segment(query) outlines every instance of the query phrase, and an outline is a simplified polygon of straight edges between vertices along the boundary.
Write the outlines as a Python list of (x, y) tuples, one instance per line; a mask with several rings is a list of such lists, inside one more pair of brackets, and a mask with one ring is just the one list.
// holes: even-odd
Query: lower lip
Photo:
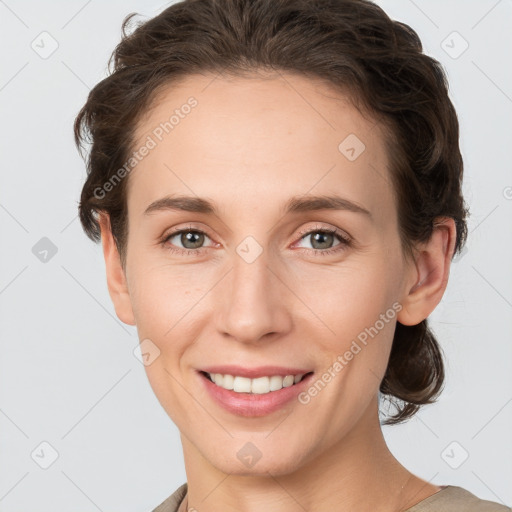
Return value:
[(307, 387), (311, 378), (313, 377), (313, 373), (308, 374), (297, 384), (264, 394), (242, 393), (238, 393), (231, 390), (227, 390), (216, 385), (206, 376), (199, 372), (199, 377), (203, 381), (207, 391), (214, 400), (216, 402), (227, 411), (240, 416), (251, 417), (263, 416), (276, 411), (292, 400)]

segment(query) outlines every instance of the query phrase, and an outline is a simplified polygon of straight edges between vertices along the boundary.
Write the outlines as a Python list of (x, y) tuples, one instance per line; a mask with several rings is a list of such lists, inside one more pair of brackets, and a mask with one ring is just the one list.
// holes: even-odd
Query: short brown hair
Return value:
[[(124, 265), (128, 230), (127, 221), (126, 178), (101, 198), (95, 192), (113, 177), (133, 150), (135, 128), (142, 113), (148, 108), (160, 88), (190, 74), (208, 72), (241, 75), (262, 69), (299, 73), (311, 77), (319, 78), (350, 95), (355, 104), (362, 106), (387, 127), (391, 180), (397, 203), (400, 237), (404, 254), (412, 256), (415, 243), (429, 241), (438, 216), (452, 217), (456, 224), (455, 254), (461, 251), (467, 236), (466, 217), (468, 213), (462, 194), (463, 163), (459, 147), (459, 132), (457, 115), (448, 95), (447, 79), (440, 63), (422, 52), (422, 45), (416, 32), (407, 25), (390, 19), (380, 7), (368, 0), (184, 0), (172, 5), (150, 20), (138, 23), (134, 31), (127, 33), (134, 13), (123, 20), (121, 41), (115, 49), (109, 62), (110, 74), (92, 89), (74, 124), (75, 140), (80, 152), (88, 141), (92, 143), (87, 160), (88, 175), (82, 190), (79, 211), (81, 223), (88, 236), (98, 242), (101, 238), (97, 215), (101, 211), (109, 213), (112, 233)], [(421, 405), (431, 403), (438, 397), (444, 383), (444, 366), (440, 347), (426, 320), (413, 327), (397, 323), (387, 370), (379, 390), (398, 410), (383, 423), (394, 424), (413, 416)]]

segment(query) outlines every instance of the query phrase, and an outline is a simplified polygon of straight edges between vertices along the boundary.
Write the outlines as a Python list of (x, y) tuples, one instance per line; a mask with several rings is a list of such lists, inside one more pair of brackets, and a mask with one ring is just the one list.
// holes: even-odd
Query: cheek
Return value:
[(152, 363), (143, 365), (150, 385), (156, 397), (171, 419), (176, 423), (186, 413), (187, 407), (183, 400), (183, 377), (180, 366), (187, 344), (194, 338), (193, 333), (188, 332), (190, 324), (187, 320), (187, 313), (192, 314), (189, 294), (176, 290), (181, 286), (178, 281), (164, 276), (162, 269), (158, 270), (154, 268), (139, 273), (136, 284), (130, 293), (133, 310), (137, 325), (137, 330), (142, 350), (145, 342), (157, 354)]
[(315, 304), (317, 314), (330, 331), (327, 336), (318, 338), (324, 351), (329, 354), (331, 362), (341, 358), (343, 369), (340, 373), (349, 374), (354, 386), (362, 377), (372, 375), (365, 386), (374, 387), (378, 378), (383, 377), (387, 366), (397, 319), (397, 315), (401, 308), (398, 298), (395, 272), (400, 271), (392, 262), (369, 257), (366, 261), (354, 262), (331, 274), (330, 279), (326, 279), (322, 292), (308, 295), (309, 304)]
[(178, 372), (168, 365), (167, 360), (162, 353), (151, 365), (145, 366), (146, 376), (155, 396), (164, 410), (173, 422), (180, 427), (186, 429), (187, 421), (189, 416), (190, 406), (188, 393), (184, 393), (184, 385), (182, 377)]
[(338, 266), (315, 271), (297, 271), (295, 278), (295, 287), (304, 303), (326, 323), (337, 335), (342, 336), (358, 326), (362, 329), (372, 324), (391, 306), (396, 297), (393, 273), (393, 266), (388, 266), (374, 258), (364, 259), (342, 262)]
[(186, 313), (191, 308), (191, 283), (187, 273), (161, 263), (155, 265), (151, 261), (133, 260), (131, 268), (129, 285), (130, 291), (130, 299), (138, 328), (143, 331), (149, 330), (160, 337), (164, 336)]
[[(178, 268), (165, 264), (152, 265), (147, 262), (138, 266), (133, 265), (131, 274), (132, 282), (130, 289), (130, 298), (140, 341), (148, 339), (157, 346), (158, 357), (152, 365), (146, 367), (146, 372), (156, 394), (159, 385), (165, 382), (165, 387), (174, 386), (172, 374), (181, 372), (180, 364), (185, 361), (184, 357), (194, 340), (199, 336), (199, 332), (203, 325), (201, 319), (204, 315), (204, 307), (207, 302), (203, 299), (208, 289), (206, 282), (197, 271), (192, 275), (192, 266)], [(199, 286), (201, 280), (203, 285)]]

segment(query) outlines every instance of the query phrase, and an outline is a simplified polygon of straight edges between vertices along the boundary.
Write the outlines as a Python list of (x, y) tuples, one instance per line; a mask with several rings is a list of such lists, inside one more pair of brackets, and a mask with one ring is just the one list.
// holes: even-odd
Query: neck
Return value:
[(225, 474), (213, 466), (182, 436), (188, 487), (186, 499), (187, 507), (182, 510), (198, 509), (202, 512), (253, 512), (264, 510), (271, 512), (296, 512), (300, 510), (314, 510), (318, 512), (352, 512), (356, 509), (360, 512), (394, 512), (403, 511), (441, 489), (415, 476), (402, 466), (389, 450), (384, 439), (378, 417), (377, 396), (361, 419), (348, 434), (331, 447), (291, 473), (275, 477), (269, 472), (267, 476), (244, 476)]

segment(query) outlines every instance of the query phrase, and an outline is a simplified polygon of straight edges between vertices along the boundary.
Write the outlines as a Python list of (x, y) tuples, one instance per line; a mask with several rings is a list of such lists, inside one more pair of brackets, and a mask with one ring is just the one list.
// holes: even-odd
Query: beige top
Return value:
[[(403, 512), (512, 512), (512, 508), (499, 504), (500, 503), (480, 499), (470, 492), (465, 489), (457, 486), (448, 485), (440, 486), (441, 490), (423, 500), (405, 511)], [(186, 504), (187, 482), (178, 488), (174, 493), (151, 512), (187, 512), (185, 508)]]

